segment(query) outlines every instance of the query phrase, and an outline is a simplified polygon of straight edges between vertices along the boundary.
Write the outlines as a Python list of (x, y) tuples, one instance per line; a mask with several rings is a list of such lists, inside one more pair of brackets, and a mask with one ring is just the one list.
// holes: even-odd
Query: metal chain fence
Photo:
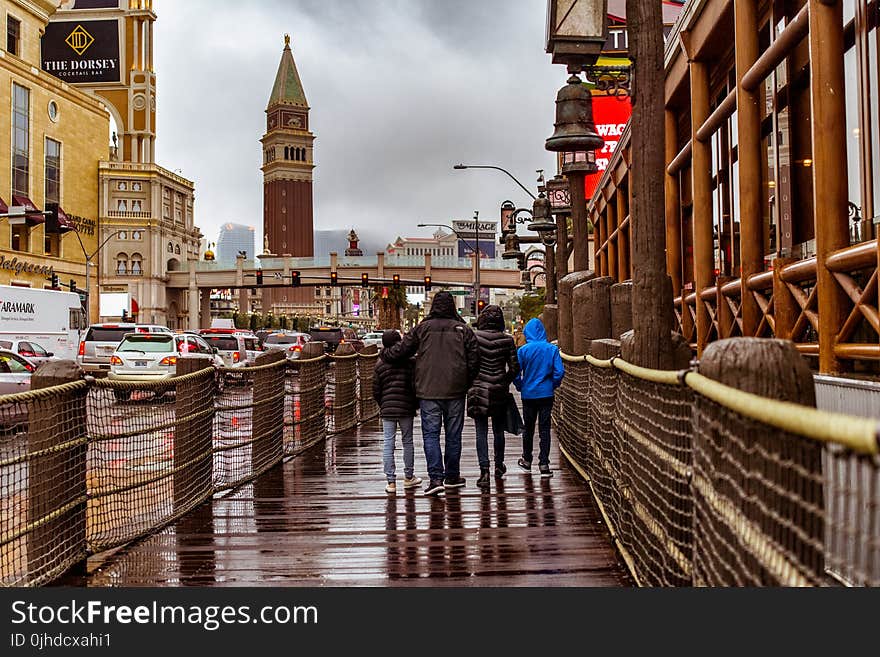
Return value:
[(38, 586), (48, 584), (90, 555), (117, 547), (160, 530), (218, 493), (238, 487), (334, 433), (350, 429), (378, 414), (371, 386), (376, 353), (332, 358), (322, 357), (272, 362), (242, 368), (186, 367), (188, 359), (178, 360), (178, 377), (159, 382), (127, 383), (87, 378), (44, 389), (0, 397), (0, 586)]
[(635, 367), (618, 359), (603, 361), (590, 357), (565, 357), (566, 376), (558, 391), (553, 414), (561, 449), (587, 479), (613, 537), (638, 584), (652, 586), (683, 586), (831, 585), (838, 582), (828, 572), (842, 573), (845, 583), (880, 586), (880, 469), (876, 422), (770, 400), (729, 388), (693, 372), (659, 372)]

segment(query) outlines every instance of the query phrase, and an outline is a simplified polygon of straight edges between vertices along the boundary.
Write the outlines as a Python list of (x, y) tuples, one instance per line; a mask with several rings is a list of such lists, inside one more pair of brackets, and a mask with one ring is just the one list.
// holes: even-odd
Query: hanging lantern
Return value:
[(508, 232), (505, 237), (505, 249), (502, 255), (502, 259), (519, 259), (522, 254), (520, 250), (520, 244), (519, 239), (515, 232)]
[(539, 232), (556, 231), (556, 225), (551, 216), (551, 208), (550, 201), (546, 198), (542, 192), (533, 203), (532, 220), (528, 226), (528, 230)]
[(545, 51), (552, 55), (552, 62), (576, 68), (595, 63), (607, 39), (607, 24), (608, 4), (607, 0), (548, 0)]
[[(593, 117), (592, 93), (577, 75), (572, 75), (565, 86), (559, 90), (556, 102), (556, 118), (554, 134), (546, 140), (545, 147), (548, 151), (563, 153), (563, 173), (567, 170), (565, 165), (569, 164), (569, 170), (575, 171), (571, 166), (582, 162), (584, 165), (576, 170), (591, 172), (595, 170), (595, 160), (594, 151), (604, 147), (604, 140), (597, 134)], [(593, 154), (592, 169), (590, 169), (590, 154)], [(568, 155), (570, 162), (565, 162)]]

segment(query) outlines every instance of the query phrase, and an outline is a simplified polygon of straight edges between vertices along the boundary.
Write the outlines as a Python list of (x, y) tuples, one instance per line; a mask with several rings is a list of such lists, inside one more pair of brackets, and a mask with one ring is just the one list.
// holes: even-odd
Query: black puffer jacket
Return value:
[(390, 330), (383, 333), (383, 344), (385, 348), (380, 354), (375, 367), (373, 381), (373, 395), (380, 408), (380, 417), (389, 419), (415, 416), (418, 404), (413, 383), (414, 373), (414, 363), (412, 359), (404, 359), (399, 362), (390, 362), (387, 358), (388, 349), (401, 340), (400, 336), (396, 331)]
[(477, 378), (468, 392), (467, 398), (468, 404), (467, 413), (470, 417), (491, 415), (503, 411), (508, 398), (510, 384), (519, 372), (516, 346), (513, 338), (504, 332), (504, 318), (500, 307), (492, 305), (486, 307), (479, 317), (475, 333), (480, 350), (480, 366)]
[(453, 297), (447, 292), (440, 292), (433, 299), (431, 313), (416, 327), (407, 333), (401, 342), (383, 351), (390, 363), (416, 356), (415, 377), (415, 389), (418, 399), (435, 400), (447, 400), (464, 398), (479, 370), (479, 350), (474, 332), (465, 324), (456, 311)]

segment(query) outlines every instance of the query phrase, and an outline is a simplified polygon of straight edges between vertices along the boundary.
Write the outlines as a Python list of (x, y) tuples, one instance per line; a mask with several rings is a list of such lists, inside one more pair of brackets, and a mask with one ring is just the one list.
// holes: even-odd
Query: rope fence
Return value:
[(178, 360), (178, 376), (164, 381), (139, 383), (84, 379), (13, 395), (0, 396), (0, 586), (38, 586), (48, 584), (91, 555), (121, 546), (160, 530), (217, 494), (236, 488), (337, 432), (349, 430), (378, 416), (371, 385), (377, 352), (311, 357), (290, 361), (281, 356), (263, 356), (254, 367), (216, 368), (186, 357)]
[(617, 546), (637, 583), (648, 586), (775, 586), (880, 585), (880, 458), (878, 454), (878, 423), (874, 420), (826, 412), (737, 390), (692, 371), (672, 372), (642, 369), (615, 357), (609, 360), (563, 355), (566, 374), (556, 396), (553, 417), (562, 452), (587, 480)]

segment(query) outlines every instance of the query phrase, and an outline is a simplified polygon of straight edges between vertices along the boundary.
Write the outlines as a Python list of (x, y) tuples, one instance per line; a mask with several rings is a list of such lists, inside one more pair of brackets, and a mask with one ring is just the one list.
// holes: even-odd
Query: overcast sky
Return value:
[(179, 170), (196, 184), (196, 223), (210, 241), (216, 241), (220, 226), (228, 220), (256, 226), (259, 252), (262, 241), (262, 158), (259, 140), (265, 129), (265, 110), (283, 48), (283, 33), (291, 33), (294, 56), (310, 107), (311, 130), (315, 133), (314, 211), (315, 228), (352, 228), (383, 244), (400, 235), (430, 234), (415, 224), (471, 218), (477, 209), (482, 219), (498, 219), (500, 203), (508, 198), (521, 207), (532, 202), (516, 184), (500, 172), (488, 170), (453, 171), (453, 163), (501, 165), (533, 190), (538, 168), (552, 175), (555, 159), (543, 147), (553, 130), (555, 91), (566, 82), (565, 68), (551, 63), (543, 48), (546, 0), (185, 0), (154, 0), (158, 19), (155, 29), (158, 118), (157, 163), (171, 170)]

